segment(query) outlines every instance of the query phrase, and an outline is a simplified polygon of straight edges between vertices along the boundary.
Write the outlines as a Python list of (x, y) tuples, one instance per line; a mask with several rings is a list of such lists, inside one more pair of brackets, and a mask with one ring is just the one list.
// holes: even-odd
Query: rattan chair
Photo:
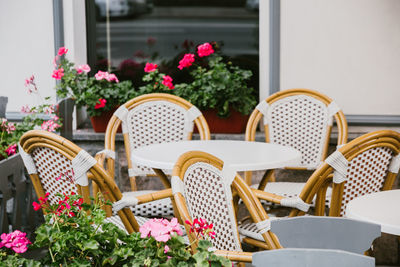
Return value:
[(369, 133), (361, 136), (344, 145), (329, 156), (321, 166), (314, 172), (305, 185), (298, 198), (287, 198), (275, 195), (259, 190), (253, 190), (256, 196), (279, 204), (283, 202), (289, 202), (290, 206), (295, 208), (291, 211), (289, 216), (295, 216), (304, 215), (314, 198), (316, 197), (316, 202), (314, 214), (322, 217), (325, 213), (325, 209), (326, 191), (329, 185), (333, 183), (331, 201), (329, 208), (329, 216), (344, 216), (347, 203), (351, 200), (356, 197), (375, 192), (392, 189), (395, 180), (400, 167), (400, 133), (389, 130), (382, 130)]
[[(172, 179), (172, 190), (177, 208), (182, 221), (193, 221), (194, 218), (203, 218), (208, 222), (213, 224), (216, 237), (211, 241), (217, 250), (217, 254), (225, 256), (234, 261), (251, 261), (251, 254), (242, 252), (241, 243), (241, 239), (239, 236), (241, 225), (238, 226), (233, 206), (232, 195), (232, 190), (242, 199), (250, 214), (252, 221), (246, 224), (246, 229), (252, 228), (254, 233), (261, 237), (261, 241), (251, 238), (243, 236), (242, 241), (266, 249), (276, 249), (281, 247), (275, 235), (269, 231), (270, 224), (269, 218), (258, 199), (253, 195), (250, 187), (233, 171), (219, 159), (207, 153), (198, 151), (191, 151), (182, 155), (178, 160), (174, 167)], [(195, 240), (195, 233), (190, 233), (190, 226), (185, 225), (191, 243)], [(194, 243), (192, 248), (196, 249), (196, 243)]]
[[(105, 135), (105, 149), (97, 154), (96, 158), (102, 166), (105, 162), (105, 167), (112, 177), (115, 177), (115, 140), (117, 131), (122, 123), (122, 129), (128, 166), (129, 175), (132, 192), (124, 192), (123, 195), (137, 196), (143, 194), (154, 192), (155, 191), (137, 191), (136, 176), (145, 176), (157, 174), (165, 188), (169, 188), (170, 184), (169, 180), (161, 170), (153, 170), (147, 167), (135, 164), (130, 155), (131, 150), (137, 148), (153, 144), (191, 139), (195, 124), (200, 134), (200, 139), (205, 140), (210, 139), (210, 132), (205, 118), (197, 108), (187, 101), (179, 97), (169, 94), (155, 93), (140, 96), (133, 99), (120, 106), (111, 118), (108, 124)], [(161, 217), (173, 215), (173, 209), (170, 199), (165, 199), (133, 207), (133, 211), (136, 215), (140, 215), (148, 217)]]
[[(60, 136), (50, 132), (39, 130), (33, 130), (26, 133), (21, 137), (19, 145), (19, 151), (33, 184), (37, 197), (44, 197), (45, 193), (49, 193), (48, 199), (52, 205), (58, 203), (57, 193), (64, 194), (70, 194), (73, 192), (82, 195), (85, 203), (90, 203), (90, 182), (94, 182), (104, 197), (112, 202), (116, 202), (122, 198), (122, 194), (115, 183), (112, 177), (98, 164), (96, 160), (85, 151), (70, 141)], [(112, 216), (110, 208), (107, 221), (111, 222), (130, 233), (139, 230), (139, 225), (144, 223), (149, 219), (139, 216), (134, 216), (130, 209), (123, 209), (118, 211), (118, 215)], [(171, 189), (167, 189), (162, 191), (137, 198), (137, 203), (144, 203), (171, 195)]]
[[(257, 127), (262, 117), (265, 133), (265, 141), (268, 142), (292, 147), (300, 151), (302, 155), (301, 163), (297, 166), (287, 166), (291, 169), (308, 170), (315, 170), (327, 156), (333, 121), (335, 119), (338, 131), (337, 144), (339, 147), (347, 142), (347, 123), (343, 113), (334, 101), (328, 97), (316, 91), (305, 89), (291, 89), (278, 92), (272, 95), (257, 105), (249, 119), (246, 130), (246, 141), (255, 141), (255, 136)], [(264, 175), (259, 185), (255, 185), (261, 190), (288, 197), (297, 197), (306, 183), (284, 182), (266, 183), (269, 181), (275, 181), (274, 174), (274, 170), (269, 170)], [(245, 176), (246, 181), (250, 186), (252, 173), (246, 171)], [(328, 189), (328, 197), (330, 194), (330, 189)]]

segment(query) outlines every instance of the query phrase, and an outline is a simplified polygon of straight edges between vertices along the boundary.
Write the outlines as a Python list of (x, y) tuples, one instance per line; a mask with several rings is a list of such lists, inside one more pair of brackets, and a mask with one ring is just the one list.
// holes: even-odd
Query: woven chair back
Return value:
[[(375, 192), (392, 189), (394, 182), (400, 167), (400, 133), (388, 130), (383, 130), (372, 132), (359, 137), (346, 144), (330, 155), (325, 161), (313, 174), (308, 180), (301, 193), (300, 196), (305, 202), (310, 203), (315, 195), (333, 181), (331, 203), (329, 213), (330, 216), (343, 216), (348, 202), (356, 197)], [(303, 214), (298, 211), (291, 211), (292, 216)], [(318, 215), (323, 215), (320, 211)], [(318, 206), (316, 209), (322, 208)]]
[[(122, 123), (122, 128), (124, 136), (125, 148), (128, 158), (129, 176), (146, 175), (155, 173), (149, 168), (144, 166), (138, 165), (131, 161), (130, 152), (133, 149), (152, 144), (167, 142), (186, 140), (191, 140), (195, 124), (199, 131), (201, 139), (206, 140), (210, 139), (210, 133), (207, 123), (199, 110), (189, 102), (179, 97), (168, 94), (155, 93), (140, 96), (128, 101), (117, 110), (109, 121), (106, 133), (105, 149), (115, 151), (115, 136), (118, 128)], [(114, 159), (107, 159), (112, 161)]]
[(310, 169), (316, 169), (326, 156), (330, 137), (333, 119), (336, 119), (339, 131), (338, 144), (344, 144), (347, 140), (347, 124), (344, 116), (337, 105), (330, 98), (315, 91), (304, 89), (293, 89), (278, 92), (272, 95), (263, 101), (257, 106), (249, 120), (246, 132), (246, 140), (255, 141), (255, 131), (258, 123), (262, 117), (265, 130), (265, 137), (267, 142), (293, 147), (302, 153), (301, 165), (292, 167)]
[[(49, 201), (53, 204), (58, 203), (59, 199), (56, 193), (65, 194), (77, 193), (82, 195), (85, 203), (91, 203), (89, 187), (92, 180), (95, 183), (104, 197), (112, 202), (121, 199), (122, 195), (114, 181), (102, 167), (97, 164), (96, 160), (78, 146), (66, 139), (56, 134), (50, 132), (39, 130), (33, 130), (27, 132), (21, 137), (19, 145), (19, 151), (32, 181), (37, 197), (44, 197), (46, 193), (49, 193)], [(139, 227), (132, 213), (129, 209), (124, 209), (118, 213), (125, 227), (128, 232), (138, 231)]]
[[(257, 223), (268, 220), (268, 217), (261, 205), (255, 206), (254, 202), (258, 201), (250, 189), (241, 178), (237, 176), (236, 172), (230, 170), (224, 167), (221, 160), (207, 153), (198, 151), (191, 151), (182, 155), (178, 160), (173, 170), (172, 185), (172, 189), (178, 210), (181, 217), (182, 221), (192, 221), (196, 218), (204, 219), (209, 223), (213, 224), (216, 235), (211, 241), (216, 249), (220, 250), (237, 251), (241, 251), (241, 248), (235, 212), (233, 207), (231, 186), (237, 191), (249, 211), (254, 222)], [(262, 231), (263, 236), (270, 248), (279, 248), (280, 246), (278, 241), (274, 235), (268, 231)], [(191, 233), (189, 237), (191, 241), (195, 240), (195, 233)], [(190, 233), (190, 227), (185, 225), (187, 232)]]

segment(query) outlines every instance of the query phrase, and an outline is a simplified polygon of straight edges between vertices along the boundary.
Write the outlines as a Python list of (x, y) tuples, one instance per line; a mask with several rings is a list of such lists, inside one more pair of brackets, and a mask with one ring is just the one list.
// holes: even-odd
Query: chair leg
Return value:
[(267, 170), (264, 174), (259, 185), (258, 189), (263, 191), (265, 188), (267, 183), (270, 182), (275, 182), (275, 178), (274, 171), (272, 168), (271, 170)]

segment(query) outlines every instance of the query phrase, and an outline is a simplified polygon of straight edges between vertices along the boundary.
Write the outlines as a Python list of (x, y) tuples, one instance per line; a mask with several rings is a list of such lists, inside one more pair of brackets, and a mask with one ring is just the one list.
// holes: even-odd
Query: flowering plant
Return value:
[[(46, 211), (45, 222), (35, 231), (36, 239), (28, 249), (46, 248), (48, 252), (42, 258), (34, 260), (25, 259), (18, 255), (11, 255), (4, 253), (0, 253), (0, 263), (18, 262), (18, 265), (7, 265), (11, 266), (44, 266), (160, 266), (216, 266), (231, 266), (230, 260), (217, 256), (207, 250), (211, 244), (208, 240), (200, 240), (198, 246), (197, 253), (192, 255), (189, 248), (184, 242), (181, 229), (176, 218), (170, 220), (162, 219), (152, 219), (142, 225), (138, 233), (128, 234), (113, 224), (105, 222), (106, 215), (103, 209), (104, 205), (109, 204), (100, 196), (90, 204), (84, 203), (82, 197), (76, 194), (64, 195), (59, 194), (57, 203), (52, 205), (49, 202), (49, 195), (47, 194), (32, 205), (36, 211), (42, 208)], [(25, 248), (30, 242), (26, 240), (20, 243), (19, 247), (24, 247), (19, 253), (24, 252)], [(10, 245), (11, 238), (7, 238), (5, 244), (14, 248)], [(20, 238), (24, 235), (17, 233)]]
[(62, 126), (61, 120), (57, 115), (58, 105), (49, 103), (50, 97), (43, 98), (40, 94), (37, 88), (34, 75), (31, 76), (31, 77), (25, 80), (25, 85), (29, 94), (34, 95), (40, 100), (41, 104), (39, 105), (30, 107), (26, 105), (21, 108), (21, 112), (25, 114), (22, 122), (16, 123), (11, 122), (4, 118), (0, 118), (0, 157), (6, 158), (15, 154), (16, 154), (18, 149), (17, 144), (20, 138), (25, 132), (33, 129), (39, 127), (44, 130), (54, 132)]
[(224, 62), (224, 58), (216, 52), (219, 46), (215, 43), (205, 43), (197, 46), (197, 54), (188, 52), (182, 56), (177, 67), (180, 71), (189, 71), (190, 77), (188, 81), (182, 83), (172, 84), (172, 79), (170, 76), (160, 73), (156, 64), (151, 63), (147, 63), (145, 69), (146, 74), (142, 80), (149, 83), (139, 88), (139, 94), (158, 92), (171, 93), (179, 96), (187, 100), (202, 110), (213, 109), (217, 109), (219, 117), (229, 117), (231, 107), (243, 114), (250, 114), (257, 103), (253, 88), (247, 87), (247, 82), (252, 77), (252, 72), (248, 70), (243, 70), (229, 62)]
[(135, 95), (131, 81), (126, 81), (120, 82), (115, 74), (102, 71), (98, 71), (93, 77), (89, 77), (89, 73), (92, 69), (86, 64), (77, 66), (64, 57), (69, 52), (65, 47), (61, 47), (54, 59), (54, 69), (52, 77), (61, 82), (56, 85), (57, 94), (59, 97), (64, 98), (68, 96), (75, 99), (77, 106), (86, 106), (89, 116), (97, 116), (105, 111), (109, 111), (122, 104), (134, 97)]

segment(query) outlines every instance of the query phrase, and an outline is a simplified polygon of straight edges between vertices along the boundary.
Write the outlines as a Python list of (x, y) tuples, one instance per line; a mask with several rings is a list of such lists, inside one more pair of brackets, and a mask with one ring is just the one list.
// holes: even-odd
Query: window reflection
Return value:
[(146, 62), (155, 62), (162, 66), (164, 72), (174, 76), (176, 82), (184, 81), (185, 77), (177, 68), (178, 62), (185, 51), (194, 51), (197, 45), (206, 42), (215, 42), (221, 53), (243, 69), (249, 69), (253, 71), (252, 85), (258, 93), (258, 0), (237, 1), (179, 0), (95, 0), (96, 18), (96, 63), (97, 69), (105, 70), (109, 67), (116, 73), (121, 80), (129, 79), (133, 81), (136, 88), (142, 84), (143, 69)]

